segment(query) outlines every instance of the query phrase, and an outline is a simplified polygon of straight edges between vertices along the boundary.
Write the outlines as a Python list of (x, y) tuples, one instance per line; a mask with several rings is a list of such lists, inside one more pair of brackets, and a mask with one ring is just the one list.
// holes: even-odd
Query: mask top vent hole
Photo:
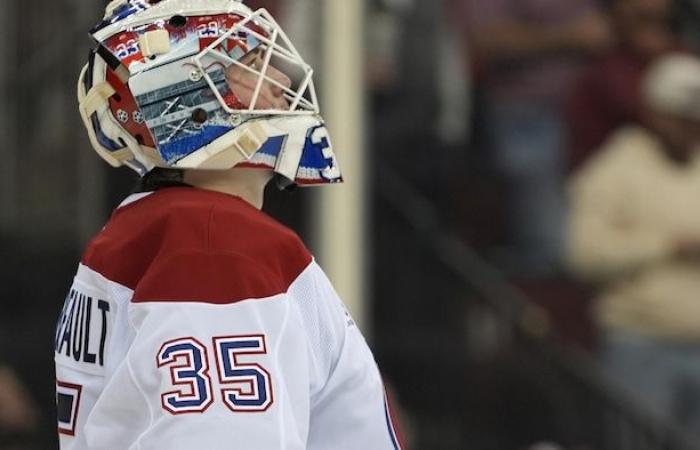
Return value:
[(180, 28), (184, 27), (187, 23), (187, 18), (181, 15), (176, 15), (172, 17), (171, 17), (169, 21), (168, 22), (171, 27), (176, 28)]

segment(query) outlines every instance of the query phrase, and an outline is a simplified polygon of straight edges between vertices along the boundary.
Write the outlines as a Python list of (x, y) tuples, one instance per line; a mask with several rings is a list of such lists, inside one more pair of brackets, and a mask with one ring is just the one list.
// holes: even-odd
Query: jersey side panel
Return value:
[(300, 314), (312, 350), (311, 355), (313, 369), (311, 391), (311, 427), (307, 444), (307, 450), (323, 450), (331, 448), (335, 450), (397, 450), (401, 448), (396, 438), (387, 408), (383, 383), (371, 351), (352, 318), (320, 267), (314, 261), (290, 288), (289, 294)]

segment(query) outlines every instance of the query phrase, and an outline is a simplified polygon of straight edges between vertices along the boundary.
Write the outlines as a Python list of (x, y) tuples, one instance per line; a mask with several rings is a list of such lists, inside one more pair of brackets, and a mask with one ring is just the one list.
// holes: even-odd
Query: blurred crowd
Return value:
[[(700, 25), (700, 4), (678, 0), (466, 0), (454, 2), (473, 78), (477, 131), (471, 151), (481, 152), (499, 183), (503, 234), (486, 250), (497, 264), (525, 286), (533, 280), (575, 280), (570, 293), (590, 301), (591, 332), (597, 339), (596, 351), (613, 380), (648, 409), (700, 436), (700, 304), (696, 298), (700, 288), (700, 63), (696, 31)], [(572, 302), (558, 290), (558, 303)]]
[[(700, 436), (700, 217), (700, 2), (693, 0), (448, 0), (440, 6), (408, 0), (374, 1), (375, 26), (370, 35), (368, 77), (373, 87), (373, 148), (396, 167), (440, 207), (453, 228), (531, 298), (547, 308), (564, 340), (594, 353), (614, 383), (646, 411)], [(456, 132), (445, 126), (444, 117), (459, 118)], [(409, 297), (421, 287), (409, 284), (404, 295)], [(437, 8), (437, 26), (429, 27)], [(461, 69), (461, 82), (453, 77)], [(461, 95), (462, 107), (454, 106)]]
[(682, 34), (681, 18), (689, 19), (691, 15), (677, 16), (675, 0), (625, 0), (600, 2), (596, 0), (509, 0), (486, 1), (472, 0), (457, 3), (474, 81), (480, 129), (477, 145), (480, 151), (487, 152), (497, 174), (507, 181), (505, 215), (507, 241), (502, 258), (514, 271), (538, 277), (560, 270), (565, 258), (567, 203), (564, 189), (569, 175), (581, 167), (619, 127), (634, 123), (642, 123), (644, 108), (640, 85), (647, 67), (658, 58), (666, 54), (691, 49), (693, 44)]

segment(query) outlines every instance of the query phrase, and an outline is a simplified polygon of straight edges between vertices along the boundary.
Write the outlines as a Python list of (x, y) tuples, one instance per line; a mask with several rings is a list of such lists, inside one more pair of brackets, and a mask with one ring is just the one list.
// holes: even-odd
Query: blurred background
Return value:
[[(422, 450), (684, 450), (700, 448), (700, 162), (700, 0), (368, 0), (337, 10), (338, 0), (250, 0), (248, 5), (267, 8), (277, 16), (302, 53), (315, 67), (340, 162), (347, 165), (346, 184), (321, 191), (269, 192), (267, 211), (299, 231), (329, 271), (367, 335), (392, 394), (407, 448)], [(52, 344), (54, 324), (85, 244), (137, 182), (129, 169), (112, 170), (91, 150), (76, 107), (75, 84), (91, 44), (86, 32), (100, 18), (106, 2), (98, 0), (6, 0), (0, 20), (0, 153), (0, 231), (4, 300), (0, 315), (0, 450), (56, 449)]]

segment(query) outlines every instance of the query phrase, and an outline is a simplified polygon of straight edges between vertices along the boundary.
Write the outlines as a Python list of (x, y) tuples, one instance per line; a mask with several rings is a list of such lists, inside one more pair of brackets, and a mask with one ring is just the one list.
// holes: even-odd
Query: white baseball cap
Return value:
[(681, 117), (700, 121), (700, 58), (690, 54), (682, 53), (674, 53), (658, 58), (649, 68), (642, 84), (642, 94), (647, 105), (656, 111)]

